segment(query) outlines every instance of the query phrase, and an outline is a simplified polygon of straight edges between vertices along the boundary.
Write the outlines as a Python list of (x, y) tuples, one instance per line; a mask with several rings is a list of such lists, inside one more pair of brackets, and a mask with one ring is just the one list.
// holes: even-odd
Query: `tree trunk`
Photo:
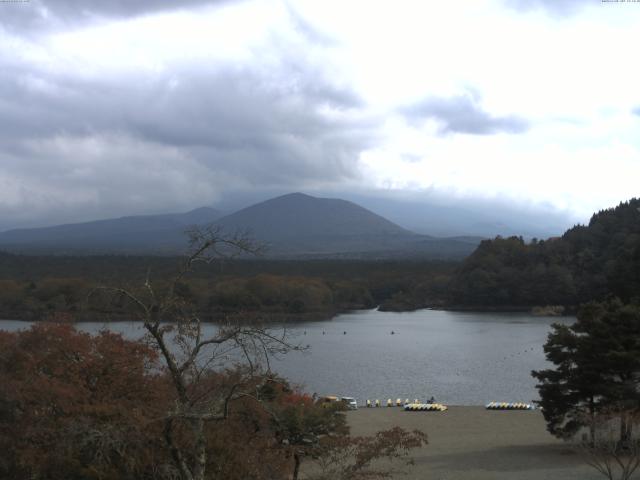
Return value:
[(590, 445), (592, 448), (595, 447), (596, 441), (596, 423), (595, 402), (592, 396), (589, 403), (590, 419), (589, 429), (590, 433)]
[(295, 452), (294, 455), (294, 462), (295, 460), (293, 475), (292, 480), (298, 480), (299, 470), (301, 462), (301, 458), (297, 452)]
[(206, 451), (206, 443), (204, 427), (204, 420), (200, 419), (193, 420), (193, 428), (195, 437), (195, 465), (193, 479), (196, 480), (204, 480), (206, 471), (206, 462), (207, 458)]
[(618, 446), (618, 448), (622, 450), (626, 450), (630, 448), (632, 432), (632, 423), (628, 412), (622, 412), (620, 415), (620, 436)]
[(173, 443), (173, 425), (171, 419), (167, 419), (165, 422), (164, 432), (165, 440), (175, 463), (180, 473), (182, 480), (194, 480), (190, 470), (185, 461), (179, 448)]

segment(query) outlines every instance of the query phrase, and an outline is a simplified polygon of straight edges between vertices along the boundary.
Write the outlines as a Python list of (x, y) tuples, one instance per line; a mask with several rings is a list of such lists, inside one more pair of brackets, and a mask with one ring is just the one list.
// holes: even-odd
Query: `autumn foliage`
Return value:
[(80, 479), (153, 478), (148, 466), (154, 463), (159, 444), (154, 420), (165, 407), (163, 380), (160, 375), (151, 373), (156, 361), (156, 353), (141, 343), (126, 341), (119, 335), (103, 332), (96, 336), (78, 332), (69, 324), (41, 324), (21, 333), (0, 332), (0, 464), (0, 477), (5, 478), (55, 478)]
[[(70, 324), (42, 323), (24, 331), (14, 333), (0, 332), (0, 479), (54, 480), (183, 479), (167, 445), (164, 428), (176, 399), (170, 377), (154, 349), (142, 342), (129, 341), (114, 333), (104, 332), (95, 335), (79, 332)], [(255, 378), (255, 397), (243, 396), (234, 400), (224, 421), (208, 423), (205, 432), (207, 455), (206, 478), (232, 480), (272, 480), (292, 478), (304, 457), (306, 464), (327, 458), (335, 469), (338, 456), (342, 462), (341, 472), (333, 478), (369, 478), (361, 474), (373, 459), (404, 454), (405, 449), (423, 445), (423, 437), (401, 431), (382, 432), (378, 437), (367, 439), (349, 437), (344, 415), (339, 408), (325, 409), (308, 395), (293, 388), (283, 379), (271, 376)], [(244, 376), (241, 366), (206, 372), (191, 385), (193, 398), (226, 391)], [(172, 439), (187, 455), (196, 450), (188, 422), (177, 422)]]

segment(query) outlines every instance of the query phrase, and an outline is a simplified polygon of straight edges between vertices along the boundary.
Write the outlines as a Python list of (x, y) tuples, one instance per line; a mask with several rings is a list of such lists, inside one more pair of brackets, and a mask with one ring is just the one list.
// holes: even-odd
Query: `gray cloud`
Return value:
[(6, 80), (0, 84), (0, 204), (1, 229), (33, 223), (71, 221), (129, 213), (186, 209), (215, 201), (230, 188), (309, 188), (358, 176), (356, 164), (360, 152), (375, 143), (376, 124), (363, 116), (361, 99), (353, 92), (335, 85), (293, 52), (286, 52), (278, 67), (264, 71), (258, 66), (185, 66), (160, 74), (147, 73), (98, 79), (41, 69), (6, 58), (0, 60)]
[(601, 0), (505, 0), (505, 4), (509, 7), (519, 11), (528, 11), (542, 9), (555, 16), (568, 16), (576, 13), (583, 8), (592, 5), (601, 3)]
[(545, 238), (562, 234), (565, 230), (578, 223), (588, 222), (589, 217), (577, 217), (569, 212), (544, 203), (535, 205), (519, 202), (501, 195), (492, 198), (472, 197), (458, 197), (434, 188), (416, 191), (389, 190), (385, 191), (365, 190), (342, 192), (318, 192), (322, 196), (337, 196), (351, 200), (376, 212), (406, 228), (415, 232), (437, 236), (477, 235), (486, 237), (518, 235), (529, 237)]
[(122, 18), (127, 18), (167, 11), (216, 5), (238, 0), (181, 0), (177, 2), (173, 0), (109, 0), (93, 2), (85, 0), (30, 0), (22, 2), (21, 1), (0, 3), (0, 26), (6, 29), (23, 33), (27, 30), (38, 31), (62, 28), (84, 23), (90, 23), (107, 19)]
[[(310, 153), (301, 155), (299, 142), (316, 147), (327, 155), (326, 160), (339, 157), (338, 153), (367, 141), (349, 121), (325, 117), (320, 111), (321, 106), (338, 110), (353, 108), (359, 103), (355, 95), (326, 84), (311, 72), (280, 72), (293, 82), (285, 88), (281, 82), (276, 89), (264, 83), (264, 78), (254, 71), (224, 71), (199, 69), (175, 71), (168, 77), (134, 78), (120, 78), (115, 82), (89, 82), (63, 76), (35, 76), (33, 72), (13, 75), (0, 89), (6, 107), (0, 111), (0, 122), (10, 127), (0, 133), (5, 141), (58, 135), (80, 137), (104, 133), (130, 135), (144, 141), (183, 148), (208, 149), (221, 154), (255, 155), (264, 160), (283, 160), (291, 154), (298, 158), (297, 164), (303, 163)], [(287, 169), (276, 169), (271, 175), (288, 176), (292, 166)], [(320, 169), (330, 178), (334, 170)]]
[(508, 133), (520, 133), (528, 129), (528, 121), (516, 116), (493, 116), (482, 109), (478, 104), (477, 95), (466, 94), (447, 98), (428, 98), (422, 101), (402, 109), (401, 112), (411, 123), (420, 124), (428, 119), (435, 119), (440, 125), (440, 132), (445, 133), (463, 133), (481, 135), (485, 135), (503, 132)]

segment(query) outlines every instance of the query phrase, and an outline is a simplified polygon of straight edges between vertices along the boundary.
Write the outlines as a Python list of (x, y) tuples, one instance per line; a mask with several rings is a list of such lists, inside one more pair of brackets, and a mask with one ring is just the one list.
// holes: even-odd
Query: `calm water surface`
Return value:
[[(354, 396), (361, 405), (368, 399), (407, 398), (424, 400), (433, 395), (437, 401), (453, 405), (477, 405), (493, 401), (530, 401), (538, 397), (530, 371), (547, 367), (542, 346), (553, 322), (572, 323), (574, 318), (557, 318), (535, 317), (527, 314), (456, 312), (430, 310), (402, 313), (382, 312), (369, 310), (339, 315), (330, 321), (302, 323), (287, 327), (298, 342), (310, 346), (309, 351), (291, 353), (272, 362), (272, 368), (310, 392)], [(131, 338), (140, 338), (144, 333), (140, 324), (135, 322), (95, 323), (79, 323), (78, 327), (91, 333), (105, 327)], [(29, 326), (23, 322), (0, 320), (0, 329), (13, 330)]]

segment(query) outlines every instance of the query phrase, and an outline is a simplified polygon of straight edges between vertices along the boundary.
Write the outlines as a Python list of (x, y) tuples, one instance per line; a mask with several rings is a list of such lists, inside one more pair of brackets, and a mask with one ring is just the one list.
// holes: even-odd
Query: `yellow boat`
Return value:
[(409, 403), (404, 406), (404, 411), (435, 411), (444, 412), (449, 408), (447, 406), (439, 403)]

